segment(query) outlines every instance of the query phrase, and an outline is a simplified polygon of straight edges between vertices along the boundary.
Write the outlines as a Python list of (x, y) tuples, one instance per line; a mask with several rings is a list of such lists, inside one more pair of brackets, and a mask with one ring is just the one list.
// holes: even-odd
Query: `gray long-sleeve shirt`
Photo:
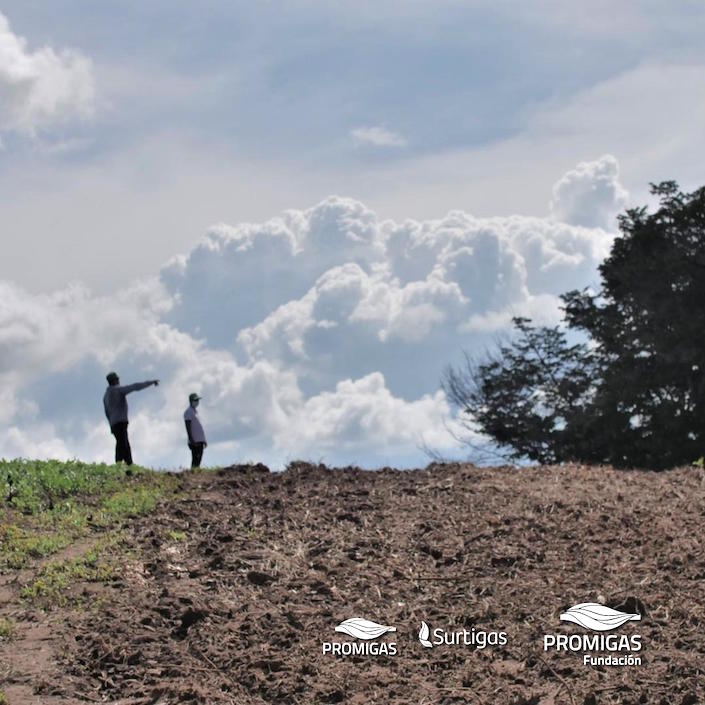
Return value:
[(126, 395), (132, 392), (141, 390), (151, 385), (153, 381), (146, 381), (127, 385), (114, 385), (108, 386), (105, 392), (103, 400), (105, 413), (111, 427), (119, 422), (128, 422), (128, 407)]

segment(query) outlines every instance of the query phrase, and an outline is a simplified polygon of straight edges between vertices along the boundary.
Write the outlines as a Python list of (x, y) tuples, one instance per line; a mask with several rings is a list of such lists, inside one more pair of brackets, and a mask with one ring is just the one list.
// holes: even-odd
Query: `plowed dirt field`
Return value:
[[(116, 549), (117, 574), (103, 582), (76, 582), (63, 604), (44, 609), (19, 600), (24, 575), (4, 580), (2, 612), (16, 624), (13, 637), (0, 643), (0, 680), (11, 705), (101, 702), (162, 705), (174, 703), (297, 704), (425, 704), (468, 703), (530, 705), (632, 703), (690, 705), (705, 701), (705, 474), (698, 467), (655, 473), (572, 466), (517, 469), (434, 464), (420, 471), (334, 469), (294, 462), (284, 473), (271, 473), (261, 465), (182, 473), (180, 495), (126, 524), (126, 542)], [(594, 635), (639, 636), (640, 650), (591, 653), (595, 656), (638, 656), (641, 665), (585, 665), (583, 651), (544, 650), (544, 635)], [(560, 615), (578, 603), (599, 603), (639, 617), (605, 633), (560, 620)], [(336, 631), (335, 626), (354, 617), (397, 629), (367, 642)], [(356, 645), (397, 654), (324, 654), (324, 643)], [(475, 639), (475, 644), (433, 644), (435, 632)], [(506, 643), (476, 647), (491, 632), (506, 633)], [(422, 622), (429, 626), (429, 647), (418, 641)]]

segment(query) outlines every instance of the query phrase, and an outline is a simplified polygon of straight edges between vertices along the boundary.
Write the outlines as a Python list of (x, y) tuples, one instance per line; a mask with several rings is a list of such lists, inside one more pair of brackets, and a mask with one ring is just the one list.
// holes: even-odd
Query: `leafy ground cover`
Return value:
[(0, 516), (0, 571), (16, 569), (29, 565), (32, 561), (56, 554), (72, 545), (80, 538), (111, 530), (125, 517), (145, 513), (154, 508), (159, 500), (174, 490), (176, 483), (173, 475), (157, 473), (133, 466), (127, 476), (124, 466), (74, 462), (16, 460), (12, 461), (0, 461), (0, 497), (3, 501)]

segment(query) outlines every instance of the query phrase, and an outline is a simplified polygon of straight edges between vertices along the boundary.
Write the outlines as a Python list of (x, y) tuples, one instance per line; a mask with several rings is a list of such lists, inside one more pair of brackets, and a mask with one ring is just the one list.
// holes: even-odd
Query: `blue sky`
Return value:
[[(103, 97), (111, 103), (88, 132), (102, 134), (94, 149), (99, 153), (119, 149), (146, 135), (180, 129), (213, 146), (226, 144), (240, 156), (350, 165), (375, 155), (344, 148), (348, 131), (362, 124), (386, 124), (407, 137), (410, 147), (396, 158), (485, 144), (520, 133), (533, 113), (545, 101), (564, 101), (579, 91), (647, 63), (702, 60), (700, 33), (705, 13), (701, 3), (678, 3), (664, 7), (662, 3), (573, 3), (381, 2), (375, 3), (251, 2), (165, 2), (112, 4), (85, 2), (8, 2), (3, 8), (14, 29), (35, 44), (78, 48), (94, 61)], [(583, 17), (589, 6), (593, 19)]]
[[(696, 158), (666, 153), (646, 165), (644, 146), (672, 123), (659, 96), (660, 80), (689, 82), (686, 69), (700, 65), (704, 52), (699, 37), (705, 14), (702, 3), (584, 3), (382, 2), (371, 3), (269, 2), (164, 3), (8, 2), (3, 9), (14, 33), (27, 39), (29, 52), (48, 45), (58, 51), (73, 48), (91, 61), (95, 92), (91, 119), (61, 120), (42, 126), (32, 138), (5, 131), (0, 176), (7, 222), (23, 231), (56, 230), (64, 240), (90, 253), (90, 265), (105, 252), (123, 269), (146, 275), (161, 264), (165, 247), (183, 251), (212, 222), (263, 219), (285, 208), (313, 205), (332, 192), (359, 198), (386, 217), (439, 217), (452, 208), (468, 208), (477, 214), (545, 214), (548, 191), (556, 178), (577, 163), (610, 152), (618, 158), (628, 190), (643, 199), (647, 181), (678, 177), (685, 185), (697, 178)], [(88, 280), (92, 287), (116, 286), (119, 276), (92, 276), (89, 265), (70, 258), (59, 271), (37, 266), (25, 282), (32, 288), (61, 285), (67, 277)], [(589, 113), (579, 110), (582, 97), (621, 81), (598, 107), (613, 129), (591, 130)], [(361, 143), (350, 135), (357, 129), (378, 127), (399, 137), (400, 147)], [(691, 113), (703, 87), (686, 86), (666, 103), (679, 115)], [(36, 243), (30, 239), (11, 248), (0, 274), (7, 275), (26, 263)], [(88, 193), (92, 218), (105, 213), (105, 241), (80, 234)], [(629, 142), (618, 125), (626, 119), (644, 123), (654, 102), (659, 111), (651, 125), (634, 125), (637, 138)], [(642, 91), (642, 84), (652, 82), (653, 96), (638, 96), (646, 105), (637, 107), (630, 91)], [(111, 239), (143, 252), (138, 261), (112, 243)], [(556, 126), (544, 127), (544, 121), (564, 109), (569, 112)], [(52, 261), (62, 258), (62, 249), (48, 246)]]
[[(101, 392), (98, 371), (113, 365), (136, 377), (164, 370), (167, 389), (134, 404), (143, 406), (144, 462), (178, 464), (181, 428), (171, 419), (181, 383), (200, 384), (187, 370), (197, 367), (210, 380), (229, 416), (203, 404), (220, 444), (211, 450), (221, 460), (244, 452), (280, 463), (293, 453), (324, 455), (331, 461), (419, 463), (422, 428), (449, 454), (454, 450), (443, 429), (454, 421), (438, 391), (439, 370), (464, 347), (479, 351), (505, 329), (510, 312), (523, 311), (556, 320), (556, 295), (566, 288), (596, 283), (596, 267), (615, 233), (615, 214), (626, 205), (645, 203), (649, 182), (675, 177), (686, 189), (701, 186), (705, 89), (704, 6), (699, 2), (479, 2), (379, 0), (375, 2), (34, 2), (9, 0), (0, 9), (0, 213), (4, 231), (0, 276), (5, 302), (0, 310), (0, 346), (7, 353), (0, 374), (5, 390), (5, 435), (0, 434), (0, 454), (109, 456), (110, 445), (90, 400)], [(406, 423), (380, 431), (380, 418), (390, 409)], [(169, 443), (151, 441), (156, 429)]]

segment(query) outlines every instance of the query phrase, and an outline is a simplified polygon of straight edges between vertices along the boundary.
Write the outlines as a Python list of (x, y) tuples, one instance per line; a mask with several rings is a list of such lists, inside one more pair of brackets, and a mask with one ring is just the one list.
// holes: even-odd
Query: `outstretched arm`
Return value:
[(159, 384), (159, 380), (150, 380), (147, 381), (125, 385), (121, 387), (122, 392), (126, 395), (134, 391), (138, 391), (153, 385), (156, 386)]

